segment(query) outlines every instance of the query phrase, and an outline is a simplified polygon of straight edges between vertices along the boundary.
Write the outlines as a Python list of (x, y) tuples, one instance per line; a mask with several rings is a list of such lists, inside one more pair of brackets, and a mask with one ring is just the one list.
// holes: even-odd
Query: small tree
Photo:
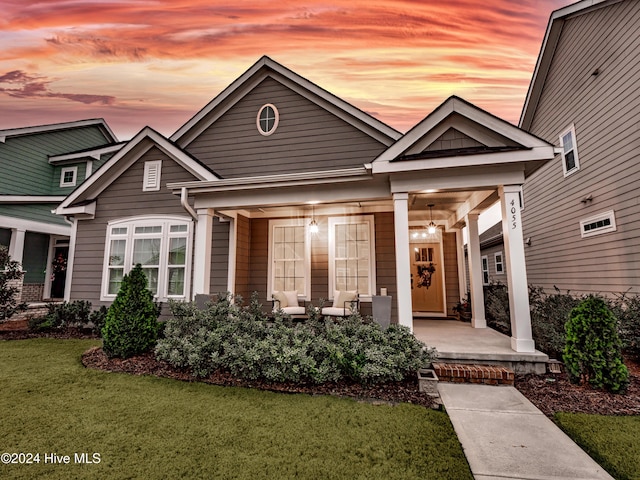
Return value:
[(154, 303), (152, 294), (147, 288), (147, 279), (140, 264), (137, 264), (128, 275), (124, 276), (121, 287), (113, 303), (108, 311), (102, 332), (104, 352), (111, 358), (115, 357), (126, 358), (143, 353), (155, 346), (159, 328), (157, 320), (159, 313), (159, 307)]
[(568, 321), (565, 326), (566, 332), (566, 342), (563, 358), (572, 383), (578, 383), (587, 382), (597, 388), (605, 388), (615, 393), (625, 390), (629, 382), (629, 376), (628, 371), (622, 360), (621, 351), (621, 342), (618, 332), (617, 319), (603, 299), (595, 296), (591, 295), (582, 300), (571, 312)]
[(7, 247), (0, 245), (0, 322), (7, 320), (15, 313), (26, 310), (26, 304), (18, 302), (17, 297), (19, 290), (17, 287), (9, 285), (11, 281), (21, 279), (24, 273), (19, 262), (11, 260), (8, 251)]

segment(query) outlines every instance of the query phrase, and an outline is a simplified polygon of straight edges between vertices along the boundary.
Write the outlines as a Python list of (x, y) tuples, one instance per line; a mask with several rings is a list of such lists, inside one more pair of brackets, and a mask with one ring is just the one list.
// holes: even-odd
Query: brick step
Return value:
[(432, 366), (440, 382), (466, 383), (471, 383), (493, 385), (514, 385), (514, 373), (511, 369), (500, 366), (446, 363), (433, 363)]

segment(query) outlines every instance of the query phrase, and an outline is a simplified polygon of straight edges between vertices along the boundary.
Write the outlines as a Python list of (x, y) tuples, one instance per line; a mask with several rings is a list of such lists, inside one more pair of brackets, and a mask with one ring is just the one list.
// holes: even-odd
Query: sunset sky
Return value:
[(147, 124), (168, 136), (265, 54), (304, 77), (404, 133), (453, 93), (511, 122), (517, 123), (551, 11), (574, 2), (570, 0), (432, 0), (246, 1), (222, 2), (214, 0), (46, 0), (34, 1), (0, 0), (0, 129), (104, 117), (119, 138), (127, 140)]

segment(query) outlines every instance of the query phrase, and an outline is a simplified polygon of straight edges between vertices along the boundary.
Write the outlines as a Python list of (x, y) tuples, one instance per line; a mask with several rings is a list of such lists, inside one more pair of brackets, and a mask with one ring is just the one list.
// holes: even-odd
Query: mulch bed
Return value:
[[(363, 401), (389, 404), (410, 403), (431, 408), (437, 407), (432, 398), (418, 390), (417, 379), (367, 386), (346, 382), (317, 385), (304, 385), (289, 383), (273, 383), (258, 381), (247, 381), (235, 378), (225, 372), (218, 372), (202, 379), (196, 379), (187, 371), (175, 368), (164, 362), (156, 360), (151, 353), (127, 359), (108, 359), (100, 347), (94, 347), (83, 354), (82, 362), (86, 367), (112, 372), (120, 372), (138, 375), (152, 375), (186, 381), (200, 381), (211, 384), (226, 386), (237, 386), (289, 393), (301, 393), (315, 395), (330, 395), (353, 398)], [(637, 359), (626, 358), (625, 362), (630, 372), (630, 384), (625, 394), (614, 394), (584, 386), (571, 384), (566, 373), (539, 375), (516, 375), (515, 387), (546, 415), (551, 417), (557, 412), (565, 412), (607, 415), (640, 415), (640, 364)], [(63, 339), (80, 338), (98, 338), (90, 333), (75, 329), (68, 329), (64, 332), (40, 333), (30, 332), (16, 322), (6, 322), (0, 325), (0, 340), (24, 339), (42, 337)]]

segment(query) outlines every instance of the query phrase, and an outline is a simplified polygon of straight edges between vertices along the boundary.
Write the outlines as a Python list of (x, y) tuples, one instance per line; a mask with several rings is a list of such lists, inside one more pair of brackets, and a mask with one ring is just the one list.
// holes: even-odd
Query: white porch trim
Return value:
[[(67, 269), (65, 281), (64, 300), (70, 302), (74, 262), (76, 247), (77, 236), (78, 220), (72, 216), (71, 220), (72, 224), (71, 229), (71, 234), (69, 238), (69, 247), (67, 261)], [(50, 251), (53, 252), (54, 248)]]
[(11, 228), (11, 236), (9, 248), (9, 255), (12, 260), (22, 263), (24, 254), (25, 238), (26, 230), (18, 228)]
[(398, 323), (407, 327), (413, 332), (413, 325), (411, 289), (410, 274), (411, 276), (409, 239), (408, 192), (393, 193), (394, 211), (394, 227), (396, 251), (396, 273), (397, 291)]
[(466, 296), (467, 290), (466, 269), (465, 265), (464, 244), (463, 232), (462, 229), (455, 229), (456, 241), (457, 263), (458, 276), (459, 290), (459, 294), (461, 300)]
[(194, 254), (193, 259), (194, 269), (192, 297), (195, 301), (196, 294), (209, 294), (210, 290), (212, 242), (212, 232), (214, 211), (211, 209), (199, 209), (197, 212), (197, 222), (195, 228)]
[(535, 345), (532, 335), (528, 291), (526, 268), (523, 237), (520, 206), (520, 199), (521, 185), (505, 185), (499, 189), (502, 214), (502, 221), (506, 268), (508, 275), (508, 288), (512, 335), (511, 340), (511, 347), (517, 352), (535, 352)]
[(472, 313), (472, 326), (475, 328), (487, 328), (484, 305), (484, 292), (482, 278), (480, 246), (478, 228), (478, 214), (472, 213), (468, 213), (465, 217), (465, 221), (468, 231), (468, 251), (470, 284), (470, 290)]

